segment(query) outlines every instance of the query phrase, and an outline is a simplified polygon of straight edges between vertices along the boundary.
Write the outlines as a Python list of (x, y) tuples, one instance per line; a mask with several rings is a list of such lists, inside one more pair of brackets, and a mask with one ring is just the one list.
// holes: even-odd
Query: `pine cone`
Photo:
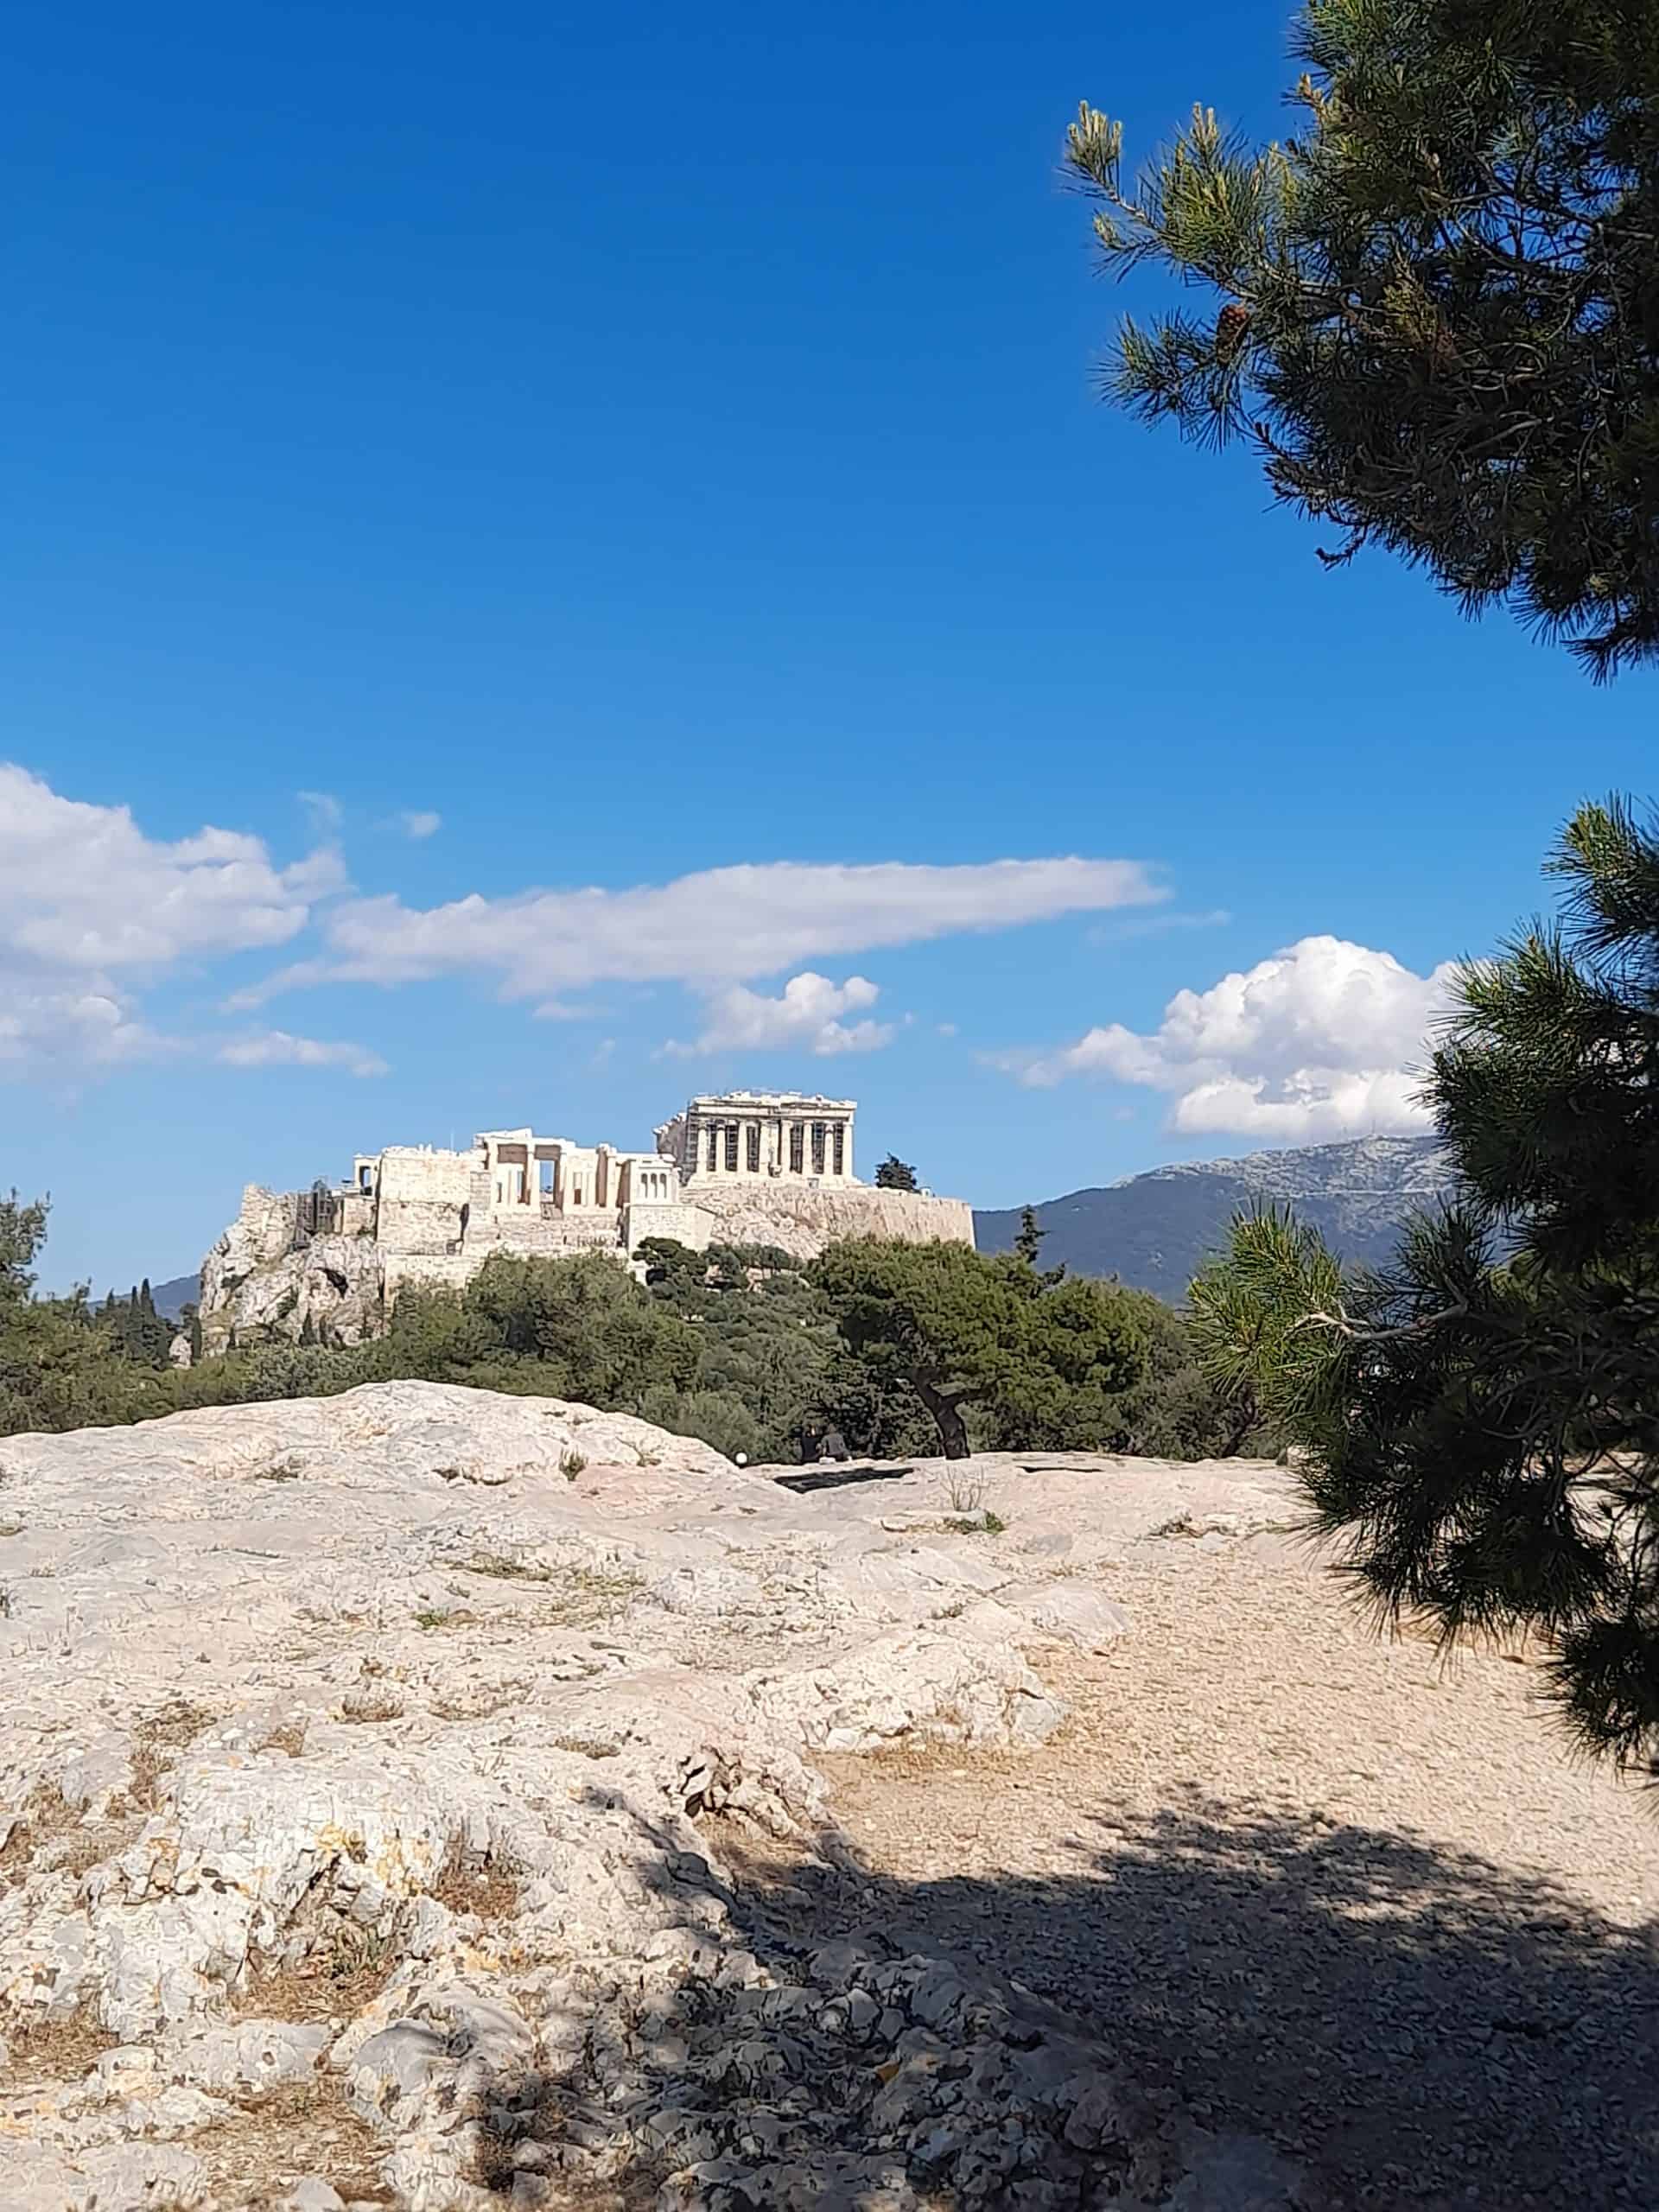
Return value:
[(1215, 342), (1217, 360), (1223, 366), (1230, 362), (1238, 350), (1251, 320), (1249, 309), (1237, 303), (1229, 303), (1220, 310), (1216, 326)]

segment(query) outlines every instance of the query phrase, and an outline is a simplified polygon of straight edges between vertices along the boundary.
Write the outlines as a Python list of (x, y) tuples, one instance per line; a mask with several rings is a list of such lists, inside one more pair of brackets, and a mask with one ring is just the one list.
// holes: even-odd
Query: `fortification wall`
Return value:
[(462, 1235), (461, 1211), (473, 1198), (474, 1170), (471, 1154), (390, 1147), (381, 1157), (377, 1196), (377, 1241), (385, 1251), (442, 1255)]
[(460, 1291), (478, 1272), (482, 1263), (481, 1257), (425, 1253), (382, 1254), (380, 1262), (382, 1293), (385, 1312), (389, 1313), (401, 1290), (411, 1286)]
[(711, 1217), (699, 1206), (678, 1201), (641, 1201), (625, 1210), (624, 1233), (627, 1250), (634, 1251), (645, 1238), (668, 1238), (700, 1252), (707, 1248), (714, 1224)]
[(880, 1237), (908, 1242), (974, 1243), (972, 1209), (966, 1201), (861, 1185), (801, 1185), (781, 1181), (773, 1184), (747, 1183), (722, 1187), (700, 1183), (695, 1191), (695, 1209), (709, 1216), (714, 1241), (775, 1244), (797, 1259), (812, 1257), (830, 1243), (861, 1237)]
[(618, 1215), (608, 1211), (597, 1211), (586, 1218), (528, 1213), (523, 1217), (497, 1216), (487, 1219), (480, 1226), (469, 1228), (464, 1249), (478, 1265), (493, 1251), (499, 1250), (531, 1255), (556, 1255), (593, 1249), (620, 1249)]

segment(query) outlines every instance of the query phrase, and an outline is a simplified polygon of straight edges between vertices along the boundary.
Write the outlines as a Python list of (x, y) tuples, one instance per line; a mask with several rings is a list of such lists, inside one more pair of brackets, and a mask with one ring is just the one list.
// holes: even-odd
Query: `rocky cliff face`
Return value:
[[(1177, 1469), (1068, 1459), (876, 1470), (771, 1480), (640, 1421), (561, 1402), (403, 1382), (319, 1400), (195, 1412), (134, 1428), (3, 1440), (6, 1698), (0, 1732), (0, 2201), (14, 2212), (395, 2205), (408, 2212), (480, 2212), (580, 2201), (715, 2208), (1058, 2212), (1088, 2202), (1270, 2203), (1271, 2150), (1160, 2127), (1116, 2094), (1109, 2051), (1017, 1991), (893, 1942), (877, 1919), (827, 1947), (749, 1913), (728, 1858), (747, 1839), (821, 1861), (842, 1856), (815, 1758), (935, 1738), (1017, 1748), (1046, 1736), (1062, 1717), (1027, 1647), (1103, 1649), (1128, 1627), (1109, 1597), (1112, 1551), (1181, 1511), (1283, 1512), (1273, 1471)], [(976, 1530), (952, 1511), (965, 1473), (1001, 1519)]]
[(294, 1251), (296, 1198), (251, 1186), (245, 1191), (238, 1215), (204, 1259), (200, 1280), (200, 1318), (204, 1356), (215, 1357), (235, 1344), (307, 1339), (349, 1345), (361, 1342), (378, 1329), (385, 1307), (379, 1250), (369, 1236), (322, 1236)]

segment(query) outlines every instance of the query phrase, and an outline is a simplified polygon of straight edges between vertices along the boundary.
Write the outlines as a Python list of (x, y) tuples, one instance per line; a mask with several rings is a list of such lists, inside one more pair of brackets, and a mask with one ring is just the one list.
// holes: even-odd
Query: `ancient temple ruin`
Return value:
[(684, 1110), (655, 1132), (658, 1152), (673, 1160), (686, 1185), (721, 1184), (734, 1179), (794, 1179), (817, 1185), (856, 1182), (852, 1164), (855, 1102), (791, 1094), (745, 1092), (693, 1097)]
[(973, 1243), (972, 1211), (965, 1201), (876, 1188), (858, 1181), (854, 1166), (855, 1101), (811, 1095), (741, 1090), (696, 1097), (655, 1133), (655, 1149), (633, 1151), (538, 1133), (532, 1125), (480, 1133), (465, 1150), (399, 1145), (355, 1155), (347, 1179), (286, 1194), (249, 1185), (238, 1217), (203, 1262), (200, 1322), (204, 1353), (274, 1335), (353, 1343), (374, 1332), (401, 1289), (410, 1283), (460, 1287), (497, 1251), (548, 1256), (599, 1249), (630, 1263), (647, 1239), (667, 1238), (701, 1251), (715, 1241), (768, 1244), (806, 1258), (832, 1242), (860, 1235)]

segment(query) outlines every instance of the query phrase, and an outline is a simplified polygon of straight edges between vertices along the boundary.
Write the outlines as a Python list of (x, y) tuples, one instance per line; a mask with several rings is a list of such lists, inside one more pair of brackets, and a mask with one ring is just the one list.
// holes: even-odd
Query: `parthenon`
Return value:
[(853, 1140), (855, 1102), (798, 1094), (739, 1091), (693, 1097), (684, 1110), (655, 1131), (658, 1151), (674, 1160), (685, 1186), (738, 1179), (805, 1179), (816, 1182), (855, 1183)]

